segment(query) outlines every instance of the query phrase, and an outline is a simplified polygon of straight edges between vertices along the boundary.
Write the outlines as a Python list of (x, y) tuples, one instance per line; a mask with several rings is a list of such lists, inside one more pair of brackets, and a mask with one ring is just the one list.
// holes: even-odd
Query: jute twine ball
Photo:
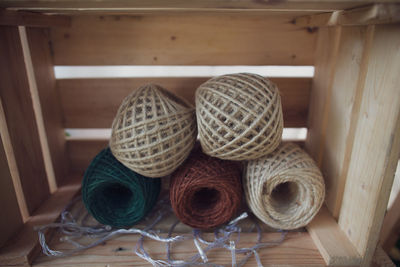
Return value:
[(280, 94), (277, 86), (267, 79), (255, 74), (240, 73), (221, 76), (211, 79), (200, 86), (196, 92), (196, 111), (199, 135), (200, 141), (204, 152), (211, 156), (229, 160), (247, 160), (256, 159), (265, 155), (273, 151), (280, 144), (283, 128), (283, 119)]
[(129, 168), (138, 173), (148, 177), (161, 177), (171, 174), (186, 158), (192, 149), (197, 137), (195, 110), (183, 101), (157, 85), (150, 84), (141, 87), (133, 92), (124, 99), (113, 122), (112, 129), (112, 135), (110, 141), (110, 147), (113, 154), (120, 162)]
[(242, 187), (239, 166), (234, 162), (225, 161), (215, 158), (210, 157), (201, 152), (200, 145), (191, 154), (186, 162), (172, 174), (170, 184), (170, 197), (171, 205), (176, 215), (183, 223), (195, 228), (205, 229), (212, 228), (227, 222), (235, 215), (241, 205), (242, 197)]
[(318, 212), (324, 200), (325, 194), (325, 187), (322, 175), (315, 163), (306, 152), (293, 143), (283, 143), (275, 151), (267, 156), (247, 163), (243, 180), (245, 193), (247, 202), (253, 213), (261, 220), (269, 226), (279, 229), (295, 229), (307, 225)]
[(82, 184), (82, 197), (84, 205), (91, 215), (100, 223), (117, 227), (124, 227), (131, 226), (142, 219), (155, 205), (159, 195), (161, 187), (161, 179), (150, 179), (132, 171), (120, 163), (112, 154), (109, 148), (106, 148), (97, 155), (86, 170)]

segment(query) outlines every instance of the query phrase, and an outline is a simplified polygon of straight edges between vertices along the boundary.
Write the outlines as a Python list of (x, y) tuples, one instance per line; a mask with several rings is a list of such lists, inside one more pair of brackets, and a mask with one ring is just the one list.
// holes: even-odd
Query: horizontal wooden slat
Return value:
[(0, 25), (17, 25), (15, 26), (21, 25), (35, 27), (66, 27), (70, 26), (71, 21), (69, 16), (57, 15), (51, 15), (39, 14), (31, 12), (15, 11), (4, 10), (0, 10)]
[(400, 20), (400, 4), (376, 4), (364, 7), (347, 10), (343, 11), (327, 12), (316, 14), (304, 16), (297, 18), (293, 21), (296, 25), (304, 27), (318, 27), (342, 25), (343, 26), (365, 25), (372, 24), (381, 24), (398, 23)]
[(204, 15), (183, 13), (172, 15), (127, 16), (77, 16), (72, 18), (72, 26), (68, 28), (58, 28), (52, 29), (52, 40), (54, 48), (54, 65), (313, 65), (314, 59), (314, 46), (316, 33), (296, 26), (291, 22), (293, 17), (289, 15), (244, 15), (208, 14)]
[(108, 140), (91, 140), (80, 139), (76, 140), (67, 140), (67, 149), (69, 160), (70, 166), (69, 170), (71, 174), (72, 173), (82, 175), (93, 159), (98, 153), (108, 145)]
[[(77, 175), (82, 175), (93, 159), (98, 153), (108, 145), (108, 140), (100, 139), (68, 139), (67, 142), (67, 149), (70, 165), (69, 169), (72, 174)], [(293, 141), (301, 147), (304, 147), (304, 141)]]
[(310, 224), (306, 227), (315, 244), (318, 248), (327, 265), (330, 266), (358, 266), (361, 262), (361, 256), (357, 252), (355, 248), (351, 242), (340, 228), (333, 216), (331, 215), (326, 206), (323, 206), (317, 215)]
[[(209, 78), (124, 78), (122, 79), (72, 79), (58, 80), (57, 85), (61, 99), (66, 128), (110, 128), (114, 117), (121, 102), (131, 91), (149, 82), (159, 84), (177, 95), (194, 104), (195, 89)], [(282, 97), (285, 127), (305, 127), (307, 119), (309, 98), (311, 83), (311, 78), (275, 78), (270, 79), (277, 84), (280, 89)]]
[[(190, 0), (192, 1), (182, 0), (169, 1), (161, 0), (142, 0), (138, 1), (120, 0), (86, 0), (82, 1), (70, 0), (43, 0), (39, 1), (35, 0), (14, 1), (10, 0), (4, 0), (0, 3), (0, 7), (5, 7), (24, 10), (32, 10), (44, 12), (58, 12), (60, 13), (73, 11), (77, 13), (88, 11), (94, 11), (111, 12), (116, 10), (136, 12), (141, 11), (164, 11), (168, 12), (176, 10), (181, 10), (185, 11), (198, 10), (210, 11), (215, 10), (255, 10), (286, 10), (290, 11), (297, 10), (303, 10), (308, 11), (312, 10), (327, 11), (346, 9), (372, 2), (371, 0), (366, 1), (330, 0), (312, 0), (300, 1), (296, 0), (276, 1), (259, 1), (237, 0)], [(375, 2), (382, 2), (391, 0), (375, 0)]]

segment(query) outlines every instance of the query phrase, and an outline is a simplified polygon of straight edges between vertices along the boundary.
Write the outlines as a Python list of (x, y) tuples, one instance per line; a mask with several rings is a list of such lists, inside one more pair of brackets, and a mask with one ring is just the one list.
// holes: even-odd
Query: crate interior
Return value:
[[(150, 12), (146, 10), (132, 11), (112, 11), (87, 10), (80, 13), (54, 8), (49, 10), (37, 8), (40, 12), (51, 13), (53, 24), (37, 27), (21, 27), (3, 26), (1, 34), (9, 39), (0, 47), (11, 52), (7, 59), (12, 70), (25, 68), (26, 77), (20, 81), (32, 87), (32, 76), (35, 89), (13, 92), (2, 92), (2, 112), (11, 143), (32, 147), (33, 154), (25, 154), (14, 144), (16, 168), (20, 168), (19, 161), (38, 157), (42, 159), (19, 171), (20, 183), (15, 195), (10, 197), (20, 213), (10, 217), (9, 223), (15, 217), (15, 228), (11, 230), (0, 256), (5, 265), (32, 264), (36, 266), (98, 266), (106, 264), (144, 266), (145, 262), (131, 252), (139, 237), (135, 235), (118, 237), (105, 244), (65, 258), (49, 258), (40, 253), (33, 226), (55, 221), (61, 210), (79, 190), (84, 171), (94, 156), (107, 145), (110, 126), (122, 99), (134, 89), (149, 82), (159, 84), (194, 105), (195, 88), (222, 69), (244, 71), (253, 69), (272, 79), (281, 91), (285, 127), (308, 131), (306, 137), (294, 140), (310, 153), (322, 170), (327, 187), (326, 204), (313, 222), (305, 229), (290, 232), (285, 242), (278, 246), (258, 251), (263, 264), (293, 266), (357, 265), (366, 260), (370, 240), (365, 245), (350, 233), (354, 226), (343, 213), (342, 200), (346, 203), (347, 178), (347, 174), (352, 171), (351, 155), (358, 129), (352, 124), (363, 105), (360, 77), (368, 77), (368, 69), (362, 67), (374, 54), (376, 36), (393, 37), (394, 27), (355, 25), (345, 27), (314, 23), (310, 18), (357, 6), (350, 3), (334, 6), (321, 6), (317, 8), (225, 10), (182, 12), (178, 10)], [(195, 251), (192, 241), (186, 241), (176, 246), (173, 256), (177, 258), (186, 258)], [(164, 257), (165, 247), (153, 241), (146, 241), (146, 248), (156, 257)], [(229, 263), (232, 256), (225, 252), (217, 252), (209, 257), (220, 264)], [(263, 240), (275, 240), (280, 234), (264, 226)], [(256, 237), (256, 233), (243, 233), (242, 246), (250, 246)], [(314, 74), (298, 75), (295, 71), (304, 67), (315, 67)], [(55, 235), (51, 244), (57, 249), (69, 249)], [(170, 216), (158, 227), (166, 232), (175, 217)], [(173, 73), (154, 74), (157, 67), (175, 69)], [(21, 123), (27, 123), (27, 129), (33, 133), (28, 138), (16, 136), (26, 131)], [(284, 67), (280, 74), (271, 74), (271, 67)], [(177, 232), (185, 233), (191, 230), (181, 225)], [(20, 111), (12, 112), (20, 104), (26, 104)], [(15, 187), (15, 177), (6, 187)], [(247, 266), (253, 266), (256, 262), (253, 256)], [(87, 67), (88, 74), (84, 73), (80, 67)], [(3, 139), (3, 150), (9, 149)], [(163, 182), (164, 189), (168, 188), (168, 181)], [(19, 85), (10, 80), (10, 87)], [(204, 67), (206, 74), (199, 74)], [(147, 69), (144, 75), (139, 69)], [(12, 45), (10, 40), (21, 44)], [(392, 108), (395, 112), (397, 101)], [(31, 11), (21, 8), (21, 12)]]

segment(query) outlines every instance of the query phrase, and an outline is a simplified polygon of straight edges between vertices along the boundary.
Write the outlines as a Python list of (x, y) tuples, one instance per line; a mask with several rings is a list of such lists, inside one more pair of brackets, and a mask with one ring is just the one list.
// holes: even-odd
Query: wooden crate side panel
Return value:
[[(119, 106), (124, 98), (140, 86), (150, 83), (155, 83), (160, 85), (194, 105), (195, 91), (199, 85), (208, 80), (210, 78), (134, 78), (130, 79), (66, 79), (57, 81), (57, 86), (61, 99), (66, 128), (110, 128)], [(284, 116), (285, 127), (305, 127), (308, 113), (308, 103), (310, 94), (311, 82), (311, 78), (274, 78), (270, 79), (277, 84), (281, 92)]]
[(3, 214), (0, 219), (0, 229), (2, 229), (0, 232), (0, 247), (2, 247), (7, 240), (13, 236), (16, 232), (23, 224), (23, 219), (20, 210), (12, 179), (11, 172), (9, 168), (4, 146), (3, 147), (3, 142), (0, 138), (0, 191), (0, 203), (2, 203), (1, 211)]
[(11, 238), (0, 250), (0, 266), (31, 266), (33, 259), (37, 257), (40, 253), (43, 257), (50, 258), (42, 253), (38, 238), (38, 234), (34, 227), (41, 226), (55, 222), (65, 207), (79, 191), (81, 184), (81, 177), (69, 177), (68, 182), (70, 184), (59, 187), (56, 192), (49, 197), (31, 216), (18, 233)]
[(306, 142), (306, 149), (315, 160), (320, 167), (322, 163), (322, 144), (325, 137), (330, 98), (332, 87), (336, 61), (337, 57), (341, 33), (341, 27), (327, 27), (318, 29), (317, 49), (316, 53), (315, 72), (312, 84), (308, 122), (308, 132)]
[(27, 208), (30, 213), (40, 206), (40, 205), (49, 195), (49, 189), (39, 136), (35, 117), (33, 104), (30, 92), (18, 28), (3, 26), (0, 29), (0, 49), (2, 56), (0, 71), (0, 95), (2, 102), (11, 142), (18, 169), (22, 187), (26, 201)]
[(353, 118), (358, 112), (360, 104), (357, 97), (359, 95), (363, 85), (363, 81), (362, 77), (365, 77), (365, 62), (368, 57), (365, 51), (368, 51), (372, 34), (368, 27), (342, 27), (340, 43), (335, 68), (334, 75), (330, 97), (325, 134), (321, 143), (321, 167), (326, 183), (327, 188), (326, 203), (336, 219), (339, 215), (341, 204), (348, 168), (348, 162), (351, 151), (351, 145), (354, 139), (354, 129)]
[(66, 156), (65, 135), (63, 127), (63, 119), (60, 99), (56, 89), (56, 85), (49, 43), (49, 34), (48, 29), (36, 28), (27, 28), (27, 34), (37, 86), (38, 95), (40, 100), (46, 135), (53, 168), (57, 184), (62, 184), (65, 180), (67, 172), (67, 168), (68, 164)]
[(72, 18), (72, 26), (68, 28), (52, 28), (52, 40), (54, 47), (54, 65), (314, 65), (314, 53), (315, 33), (306, 29), (294, 26), (291, 15), (238, 15), (216, 14), (201, 15), (195, 14), (179, 14), (177, 15), (120, 16), (76, 16)]
[(356, 247), (358, 251), (363, 257), (363, 265), (368, 266), (375, 250), (388, 200), (396, 166), (400, 152), (400, 86), (400, 78), (398, 74), (400, 59), (400, 31), (397, 25), (375, 26), (374, 36), (369, 54), (365, 83), (361, 97), (361, 103), (358, 118), (356, 124), (354, 141), (352, 149), (339, 221), (340, 226)]
[(355, 128), (360, 105), (360, 97), (363, 88), (369, 49), (373, 34), (372, 27), (355, 26), (353, 27), (333, 27), (320, 29), (318, 47), (318, 55), (315, 74), (313, 84), (310, 104), (309, 129), (306, 144), (307, 149), (316, 160), (322, 170), (326, 184), (326, 204), (334, 217), (338, 218), (340, 211), (342, 198), (347, 175)]

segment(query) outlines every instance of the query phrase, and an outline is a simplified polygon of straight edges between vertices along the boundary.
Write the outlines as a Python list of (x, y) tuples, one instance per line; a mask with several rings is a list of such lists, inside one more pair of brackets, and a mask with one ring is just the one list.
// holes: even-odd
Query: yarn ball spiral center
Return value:
[(213, 188), (208, 188), (204, 187), (194, 192), (191, 202), (191, 205), (194, 209), (200, 211), (198, 212), (203, 212), (209, 210), (213, 210), (218, 203), (221, 197), (219, 191)]
[(293, 182), (285, 182), (278, 184), (272, 191), (270, 197), (270, 203), (273, 208), (278, 212), (282, 213), (286, 213), (289, 209), (297, 207), (297, 205), (299, 189), (297, 184)]

